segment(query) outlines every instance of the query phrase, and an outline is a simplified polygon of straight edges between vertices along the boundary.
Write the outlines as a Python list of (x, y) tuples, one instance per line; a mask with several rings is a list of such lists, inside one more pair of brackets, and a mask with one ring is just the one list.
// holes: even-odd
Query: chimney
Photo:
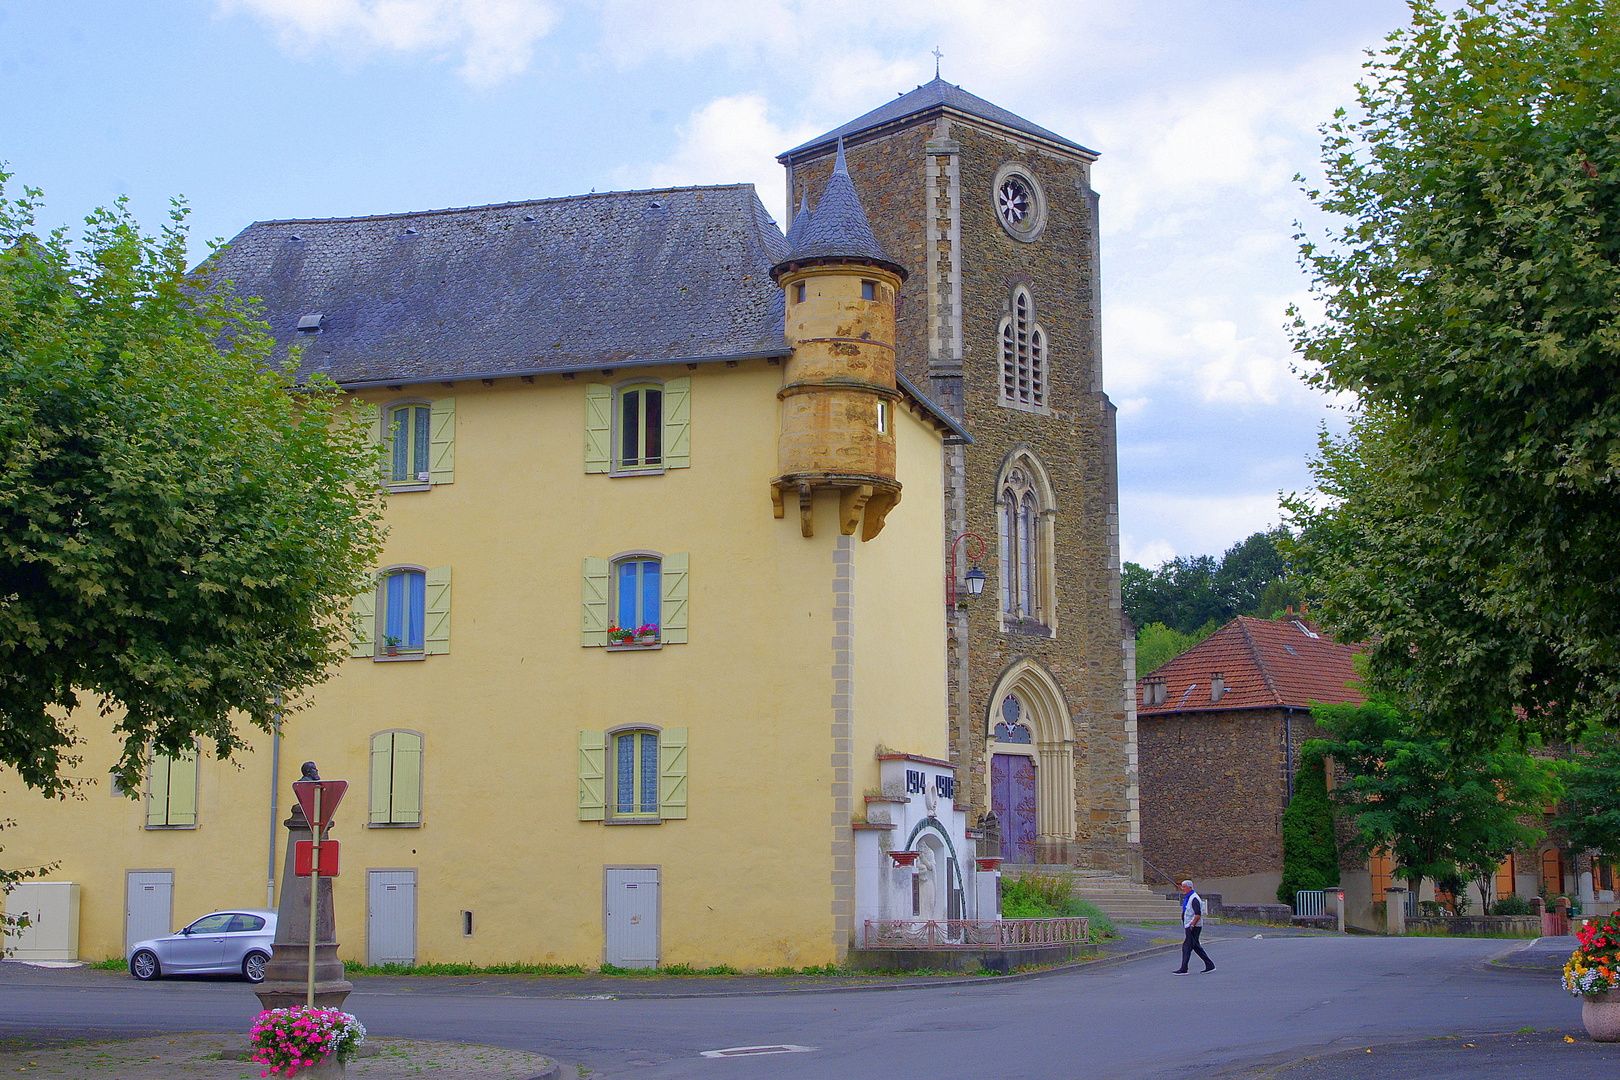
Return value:
[(1220, 672), (1215, 672), (1211, 680), (1210, 699), (1211, 703), (1218, 703), (1223, 697), (1226, 690), (1224, 679), (1224, 674)]

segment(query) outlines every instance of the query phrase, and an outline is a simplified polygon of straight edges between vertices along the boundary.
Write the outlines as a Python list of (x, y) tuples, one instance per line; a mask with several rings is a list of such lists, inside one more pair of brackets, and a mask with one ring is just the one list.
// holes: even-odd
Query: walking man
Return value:
[(1181, 967), (1172, 973), (1183, 976), (1189, 974), (1188, 966), (1191, 955), (1195, 952), (1205, 962), (1204, 973), (1214, 971), (1216, 966), (1200, 944), (1204, 907), (1201, 897), (1196, 893), (1190, 880), (1183, 880), (1180, 884), (1182, 895), (1182, 921), (1185, 935), (1182, 950)]

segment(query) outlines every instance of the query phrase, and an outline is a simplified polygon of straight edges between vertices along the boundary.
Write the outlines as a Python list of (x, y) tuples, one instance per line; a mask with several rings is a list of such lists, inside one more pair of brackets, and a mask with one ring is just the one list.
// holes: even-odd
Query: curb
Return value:
[(927, 982), (910, 983), (902, 981), (856, 985), (835, 985), (696, 993), (671, 992), (667, 993), (633, 992), (611, 995), (611, 1000), (641, 1000), (745, 997), (911, 990), (966, 986), (994, 986), (1016, 981), (1025, 981), (1088, 967), (1113, 966), (1130, 960), (1178, 949), (1180, 944), (1166, 944), (1128, 952), (1066, 962), (1035, 970), (996, 976), (970, 976)]

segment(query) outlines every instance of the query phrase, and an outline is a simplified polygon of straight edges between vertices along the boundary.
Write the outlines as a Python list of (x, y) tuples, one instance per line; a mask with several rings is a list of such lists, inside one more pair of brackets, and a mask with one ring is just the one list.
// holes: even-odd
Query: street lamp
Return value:
[[(957, 549), (963, 539), (973, 539), (977, 544), (977, 551), (972, 553), (971, 557), (976, 558), (984, 556), (985, 543), (982, 537), (970, 532), (965, 532), (954, 539), (951, 551), (950, 570), (948, 581), (948, 606), (954, 610), (957, 602), (955, 569)], [(977, 596), (982, 592), (986, 574), (975, 564), (964, 576), (970, 596)]]

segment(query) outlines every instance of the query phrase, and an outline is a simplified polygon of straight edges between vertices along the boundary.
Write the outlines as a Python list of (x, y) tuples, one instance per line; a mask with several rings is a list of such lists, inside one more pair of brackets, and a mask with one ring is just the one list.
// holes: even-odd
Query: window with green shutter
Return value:
[(582, 585), (581, 643), (583, 647), (682, 644), (688, 641), (688, 553), (630, 552), (611, 560), (597, 557), (584, 558)]
[(355, 597), (351, 604), (351, 656), (385, 659), (418, 659), (450, 652), (451, 567), (443, 566), (424, 570), (416, 567), (395, 567), (383, 571), (374, 590)]
[(198, 755), (194, 750), (174, 757), (160, 754), (153, 754), (148, 772), (148, 785), (146, 805), (146, 828), (195, 828), (197, 823)]
[(597, 383), (585, 386), (585, 473), (657, 474), (671, 468), (690, 467), (690, 407), (691, 379), (682, 377), (661, 382), (651, 381), (629, 383), (615, 388)]
[(371, 760), (369, 824), (376, 826), (419, 826), (421, 821), (422, 769), (423, 736), (417, 732), (405, 730), (393, 730), (374, 734), (371, 740)]
[(627, 727), (606, 732), (581, 730), (578, 735), (579, 820), (615, 822), (650, 824), (687, 818), (687, 751), (688, 733), (686, 727)]

